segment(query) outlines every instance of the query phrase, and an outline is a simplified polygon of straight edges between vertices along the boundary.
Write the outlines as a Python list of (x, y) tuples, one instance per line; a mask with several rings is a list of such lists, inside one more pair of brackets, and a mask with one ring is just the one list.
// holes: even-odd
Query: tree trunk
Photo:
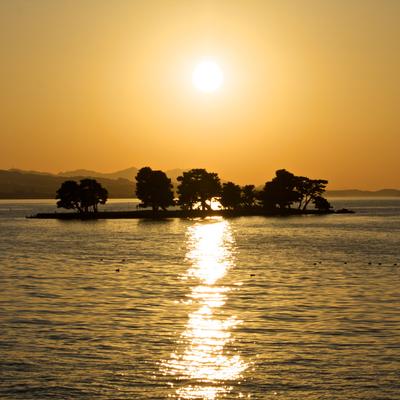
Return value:
[(308, 205), (312, 199), (312, 197), (309, 197), (305, 202), (303, 207), (303, 211), (305, 211)]

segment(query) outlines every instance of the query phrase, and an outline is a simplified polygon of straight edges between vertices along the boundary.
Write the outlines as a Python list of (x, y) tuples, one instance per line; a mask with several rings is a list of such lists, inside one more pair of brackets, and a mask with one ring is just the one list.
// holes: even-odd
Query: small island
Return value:
[[(162, 170), (154, 170), (149, 167), (142, 167), (136, 175), (136, 197), (141, 201), (136, 211), (99, 211), (97, 206), (106, 204), (108, 197), (108, 190), (94, 179), (83, 179), (79, 182), (67, 179), (56, 192), (57, 207), (77, 211), (60, 213), (40, 213), (27, 218), (71, 220), (115, 219), (146, 218), (154, 219), (177, 218), (197, 218), (213, 216), (233, 217), (248, 216), (282, 216), (311, 214), (316, 215), (335, 213), (353, 213), (346, 209), (335, 211), (327, 199), (323, 197), (328, 181), (323, 179), (311, 179), (307, 177), (297, 176), (284, 169), (277, 170), (274, 177), (271, 181), (267, 181), (261, 190), (257, 190), (255, 185), (249, 184), (242, 187), (232, 182), (226, 182), (222, 183), (217, 173), (209, 172), (204, 168), (191, 169), (177, 178), (176, 193), (170, 178)], [(311, 203), (314, 207), (310, 210)]]

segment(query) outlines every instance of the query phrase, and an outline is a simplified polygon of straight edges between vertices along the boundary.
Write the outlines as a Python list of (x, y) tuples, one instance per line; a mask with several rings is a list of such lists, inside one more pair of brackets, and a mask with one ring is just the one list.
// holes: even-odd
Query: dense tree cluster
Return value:
[[(140, 170), (136, 178), (137, 184), (136, 195), (141, 200), (144, 207), (151, 206), (155, 211), (160, 207), (164, 209), (171, 205), (178, 205), (185, 210), (199, 209), (204, 210), (210, 210), (212, 200), (218, 201), (222, 208), (231, 210), (263, 208), (269, 210), (279, 209), (284, 210), (294, 207), (305, 211), (311, 202), (317, 209), (327, 211), (332, 207), (327, 200), (322, 197), (328, 181), (321, 179), (312, 179), (294, 174), (284, 169), (276, 171), (276, 176), (270, 181), (266, 182), (262, 190), (257, 191), (254, 185), (246, 185), (242, 187), (232, 182), (221, 183), (217, 173), (209, 172), (204, 169), (191, 169), (178, 177), (177, 198), (174, 203), (171, 182), (162, 171), (152, 171), (148, 166)], [(157, 183), (148, 177), (151, 173), (160, 174)], [(160, 198), (165, 199), (164, 203), (160, 202)]]
[(315, 202), (316, 198), (321, 198), (328, 182), (327, 180), (317, 179), (316, 180), (301, 176), (297, 176), (283, 169), (276, 171), (276, 176), (270, 181), (265, 183), (264, 187), (260, 195), (261, 200), (264, 207), (269, 209), (278, 207), (281, 209), (291, 208), (292, 204), (297, 204), (297, 208), (305, 211), (312, 200), (317, 209), (328, 209), (327, 204), (320, 201)]
[(57, 206), (58, 208), (73, 209), (83, 214), (94, 213), (98, 212), (98, 204), (105, 204), (108, 198), (108, 193), (106, 189), (94, 179), (83, 179), (78, 182), (71, 180), (66, 180), (56, 192)]
[[(232, 182), (221, 182), (217, 173), (209, 172), (205, 169), (192, 169), (183, 173), (177, 180), (176, 199), (174, 193), (172, 182), (163, 171), (153, 170), (149, 167), (144, 167), (139, 170), (136, 176), (136, 197), (141, 200), (140, 207), (146, 208), (151, 207), (153, 211), (164, 210), (171, 206), (179, 206), (184, 210), (210, 210), (213, 201), (218, 202), (222, 208), (230, 210), (272, 210), (284, 211), (294, 207), (304, 212), (311, 203), (317, 209), (323, 211), (329, 211), (332, 207), (323, 196), (328, 181), (321, 179), (312, 179), (302, 176), (297, 176), (284, 169), (277, 170), (274, 178), (266, 183), (261, 190), (256, 190), (255, 186), (250, 184), (242, 187)], [(81, 213), (97, 212), (98, 204), (106, 204), (108, 192), (95, 179), (83, 179), (78, 183), (74, 181), (65, 181), (57, 192), (57, 207), (76, 210)]]

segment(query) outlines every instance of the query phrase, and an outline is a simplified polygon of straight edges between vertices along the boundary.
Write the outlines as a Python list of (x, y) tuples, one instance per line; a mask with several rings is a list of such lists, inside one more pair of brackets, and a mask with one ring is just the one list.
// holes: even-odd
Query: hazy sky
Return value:
[[(86, 168), (106, 172), (133, 166), (149, 166), (162, 169), (204, 167), (240, 184), (265, 182), (281, 167), (298, 174), (329, 179), (331, 189), (355, 187), (365, 189), (388, 187), (400, 188), (400, 0), (305, 0), (221, 1), (61, 0), (1, 0), (0, 5), (0, 88), (0, 169), (17, 168), (56, 172), (69, 169)], [(223, 86), (216, 93), (203, 93), (194, 88), (191, 79), (193, 69), (204, 57), (213, 58), (226, 74)]]

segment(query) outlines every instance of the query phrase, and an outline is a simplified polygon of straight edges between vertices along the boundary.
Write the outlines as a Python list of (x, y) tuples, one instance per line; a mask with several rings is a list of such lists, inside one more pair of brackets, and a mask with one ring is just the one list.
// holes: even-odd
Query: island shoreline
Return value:
[(159, 211), (155, 212), (151, 210), (125, 211), (100, 211), (96, 213), (90, 213), (86, 214), (67, 212), (40, 213), (26, 217), (32, 219), (46, 219), (69, 220), (87, 220), (110, 219), (152, 219), (157, 220), (173, 218), (189, 219), (192, 218), (203, 218), (219, 216), (229, 218), (251, 216), (262, 216), (266, 217), (285, 216), (314, 215), (321, 215), (349, 213), (353, 213), (353, 211), (345, 209), (336, 211), (332, 210), (327, 211), (315, 210), (300, 210), (296, 209), (272, 210), (263, 210), (258, 209), (254, 210), (173, 210)]

